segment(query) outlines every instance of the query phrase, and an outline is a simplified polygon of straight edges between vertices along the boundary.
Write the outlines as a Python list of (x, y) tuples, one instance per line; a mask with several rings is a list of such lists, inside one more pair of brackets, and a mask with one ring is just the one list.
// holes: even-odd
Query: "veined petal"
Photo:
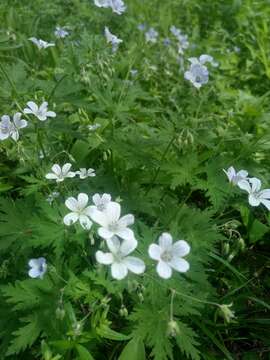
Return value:
[(91, 210), (91, 219), (95, 222), (101, 226), (106, 228), (108, 225), (108, 220), (105, 214), (102, 212), (98, 210), (94, 209), (94, 207), (92, 207)]
[(91, 216), (94, 210), (92, 209), (95, 207), (91, 206), (87, 206), (84, 210), (83, 212), (84, 214), (85, 215), (91, 218)]
[(110, 251), (115, 254), (118, 253), (119, 253), (121, 244), (119, 239), (115, 236), (112, 237), (106, 240), (107, 245)]
[(125, 256), (133, 252), (136, 248), (138, 243), (136, 239), (135, 238), (131, 240), (123, 240), (120, 246), (120, 250), (123, 255)]
[(109, 203), (111, 200), (111, 195), (109, 194), (106, 193), (102, 194), (101, 198), (103, 203)]
[(145, 266), (144, 262), (140, 259), (136, 257), (130, 256), (126, 256), (123, 261), (127, 267), (130, 271), (136, 274), (140, 274), (144, 272), (145, 270)]
[(270, 200), (265, 199), (261, 199), (261, 203), (269, 210), (270, 210)]
[(190, 245), (184, 240), (179, 240), (174, 243), (172, 247), (172, 251), (173, 255), (181, 257), (183, 257), (190, 253)]
[(251, 193), (251, 188), (250, 183), (246, 180), (240, 180), (237, 184), (239, 188), (248, 192), (249, 193)]
[(47, 111), (46, 114), (47, 117), (56, 117), (56, 113), (52, 111)]
[(184, 259), (176, 257), (172, 257), (174, 258), (169, 262), (169, 266), (170, 266), (174, 269), (179, 272), (187, 272), (189, 269), (189, 263)]
[(86, 230), (90, 230), (91, 227), (93, 223), (92, 222), (86, 215), (80, 215), (79, 218), (80, 223), (82, 227)]
[(59, 176), (61, 173), (61, 168), (58, 164), (54, 164), (51, 169), (52, 169), (52, 170), (55, 174)]
[(113, 263), (111, 267), (111, 271), (112, 277), (118, 280), (121, 280), (127, 276), (128, 272), (127, 266), (123, 263)]
[(262, 199), (270, 199), (270, 189), (265, 189), (261, 191), (260, 190), (259, 197)]
[(110, 253), (105, 253), (101, 251), (97, 251), (95, 255), (96, 257), (97, 262), (101, 264), (107, 265), (111, 265), (113, 262), (113, 255)]
[(58, 176), (54, 173), (49, 173), (45, 175), (45, 178), (51, 180), (59, 179), (58, 178)]
[(157, 267), (156, 269), (159, 276), (165, 279), (167, 279), (171, 277), (172, 275), (172, 270), (170, 266), (165, 262), (161, 260), (158, 263)]
[(259, 179), (254, 177), (255, 178), (250, 178), (249, 181), (250, 182), (252, 186), (251, 185), (252, 189), (252, 192), (258, 192), (260, 190), (261, 186), (261, 181)]
[(39, 110), (41, 112), (46, 112), (48, 106), (48, 102), (45, 101), (40, 105)]
[(33, 268), (28, 271), (28, 275), (32, 278), (35, 278), (40, 277), (41, 273), (39, 269), (34, 267), (35, 268)]
[(168, 233), (162, 233), (158, 240), (160, 247), (164, 250), (165, 250), (171, 247), (172, 245), (172, 240), (173, 242), (172, 236)]
[(109, 223), (115, 222), (119, 220), (121, 211), (121, 207), (119, 203), (114, 202), (110, 202), (107, 206), (104, 211), (104, 215), (105, 214), (107, 218)]
[(80, 193), (78, 196), (78, 206), (82, 209), (86, 207), (88, 203), (88, 195), (84, 193)]
[(113, 237), (114, 235), (114, 233), (103, 227), (101, 227), (98, 229), (98, 233), (101, 238), (102, 236), (102, 238), (107, 240)]
[(74, 212), (77, 212), (79, 208), (78, 207), (78, 201), (73, 197), (68, 197), (70, 198), (66, 199), (65, 204), (68, 209)]
[(97, 193), (92, 196), (92, 200), (93, 202), (96, 206), (100, 204), (101, 200), (101, 198), (99, 194)]
[(129, 215), (126, 215), (120, 218), (118, 222), (121, 227), (126, 227), (130, 225), (134, 224), (134, 216), (131, 214), (127, 214)]
[(66, 175), (69, 171), (71, 168), (72, 164), (68, 163), (67, 163), (63, 165), (62, 170), (63, 175)]
[(70, 212), (72, 213), (68, 213), (64, 218), (63, 221), (65, 225), (69, 226), (73, 224), (78, 220), (79, 216), (77, 213), (73, 212)]
[(65, 177), (68, 178), (72, 178), (76, 176), (76, 172), (69, 171), (69, 172), (65, 174)]
[(237, 173), (237, 177), (238, 176), (242, 178), (246, 178), (248, 176), (248, 172), (245, 170), (241, 170)]
[(148, 253), (151, 258), (158, 261), (160, 260), (162, 252), (162, 248), (158, 245), (153, 243), (153, 244), (150, 245), (148, 249)]
[(40, 263), (38, 259), (30, 259), (28, 263), (28, 264), (30, 267), (34, 267), (38, 268), (40, 265)]
[(132, 230), (128, 228), (123, 228), (125, 229), (121, 229), (116, 232), (116, 235), (125, 240), (130, 241), (134, 241), (135, 239), (135, 238), (134, 234)]
[(38, 109), (38, 108), (37, 104), (32, 101), (28, 101), (30, 102), (27, 102), (27, 106), (30, 108), (33, 113), (37, 113)]

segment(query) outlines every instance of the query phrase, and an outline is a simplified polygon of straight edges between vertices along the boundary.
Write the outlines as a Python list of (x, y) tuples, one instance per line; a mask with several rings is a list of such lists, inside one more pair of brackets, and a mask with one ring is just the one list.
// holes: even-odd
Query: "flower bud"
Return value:
[(176, 321), (172, 320), (170, 322), (169, 320), (167, 332), (168, 336), (170, 336), (175, 337), (180, 331), (179, 327)]
[(59, 307), (56, 309), (55, 315), (56, 313), (56, 318), (60, 320), (63, 320), (65, 316), (65, 310), (63, 308)]
[(234, 311), (230, 310), (230, 307), (232, 307), (233, 303), (227, 305), (226, 304), (220, 305), (219, 306), (220, 314), (224, 319), (227, 323), (230, 323), (233, 318), (234, 320), (235, 316)]

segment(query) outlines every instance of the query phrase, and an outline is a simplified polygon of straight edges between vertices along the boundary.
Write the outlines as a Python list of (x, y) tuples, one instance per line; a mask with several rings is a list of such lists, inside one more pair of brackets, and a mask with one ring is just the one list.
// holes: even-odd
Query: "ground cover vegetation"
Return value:
[(234, 0), (144, 0), (2, 0), (0, 6), (0, 101), (0, 359), (91, 360), (241, 359), (246, 360), (269, 359), (270, 339), (269, 295), (270, 151), (270, 7), (268, 1)]

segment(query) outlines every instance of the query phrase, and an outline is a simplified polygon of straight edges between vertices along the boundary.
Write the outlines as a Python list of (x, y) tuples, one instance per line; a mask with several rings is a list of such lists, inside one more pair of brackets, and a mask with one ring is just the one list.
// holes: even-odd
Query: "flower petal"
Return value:
[(171, 247), (172, 243), (173, 239), (172, 241), (172, 236), (168, 233), (162, 233), (158, 240), (160, 247), (164, 250), (165, 250)]
[(174, 243), (172, 247), (172, 251), (173, 255), (181, 257), (183, 257), (190, 253), (190, 245), (184, 240), (179, 240)]
[(78, 196), (78, 206), (82, 209), (86, 207), (88, 202), (88, 195), (84, 193), (80, 193)]
[(39, 269), (37, 268), (33, 268), (28, 271), (28, 275), (32, 278), (36, 278), (41, 276), (41, 273)]
[(107, 265), (111, 265), (113, 262), (113, 255), (110, 253), (105, 253), (101, 251), (97, 251), (95, 255), (96, 257), (97, 262), (101, 264)]
[(93, 223), (92, 222), (86, 215), (80, 215), (79, 218), (80, 223), (82, 227), (86, 230), (90, 230), (91, 227)]
[(77, 199), (76, 199), (73, 197), (69, 197), (65, 202), (65, 206), (70, 210), (74, 212), (77, 212), (78, 210), (78, 203)]
[(121, 244), (120, 249), (121, 253), (125, 256), (129, 254), (135, 250), (137, 246), (138, 243), (136, 239), (135, 238), (131, 240), (123, 240)]
[(93, 206), (91, 209), (91, 219), (95, 222), (101, 226), (106, 228), (108, 224), (108, 220), (105, 214), (102, 212), (98, 210), (96, 210)]
[(32, 101), (28, 101), (30, 102), (27, 102), (27, 105), (34, 114), (37, 113), (38, 109), (38, 108), (37, 104)]
[(134, 234), (132, 230), (128, 228), (123, 228), (125, 229), (121, 229), (116, 232), (116, 235), (125, 240), (130, 241), (134, 241), (135, 239), (135, 238)]
[(169, 262), (169, 266), (170, 266), (177, 271), (182, 272), (187, 272), (189, 269), (189, 264), (186, 260), (181, 258), (173, 257), (173, 259)]
[(144, 272), (145, 270), (145, 266), (144, 262), (140, 259), (136, 257), (131, 256), (127, 256), (123, 261), (127, 267), (130, 271), (136, 274), (140, 274)]
[(270, 199), (270, 189), (265, 189), (261, 191), (260, 190), (259, 197), (262, 199)]
[(103, 227), (100, 227), (98, 230), (98, 232), (99, 236), (106, 240), (112, 238), (114, 234), (114, 233)]
[(56, 113), (52, 111), (48, 111), (47, 113), (46, 111), (46, 116), (49, 117), (56, 117)]
[(158, 260), (159, 261), (161, 256), (162, 250), (160, 246), (156, 244), (151, 244), (148, 249), (148, 253), (151, 258), (155, 260)]
[(119, 219), (119, 225), (125, 227), (126, 227), (130, 225), (134, 224), (134, 216), (131, 214), (129, 214), (124, 216)]
[(239, 188), (248, 192), (249, 193), (251, 192), (251, 188), (250, 183), (246, 180), (242, 180), (237, 183), (237, 184)]
[(252, 206), (259, 206), (261, 201), (251, 193), (248, 198), (249, 204)]
[(270, 210), (270, 200), (265, 199), (261, 199), (261, 203), (269, 210)]
[(107, 245), (109, 249), (111, 252), (116, 254), (117, 253), (121, 250), (120, 249), (121, 244), (119, 239), (115, 236), (112, 237), (106, 240)]
[(69, 171), (71, 168), (72, 164), (71, 163), (67, 163), (63, 165), (62, 170), (63, 175), (66, 175)]
[(256, 192), (260, 190), (261, 186), (261, 181), (257, 178), (253, 177), (255, 178), (250, 178), (249, 181), (250, 182), (252, 186), (251, 185), (252, 189), (252, 192)]
[(77, 213), (74, 212), (70, 212), (72, 213), (69, 213), (64, 217), (63, 221), (65, 224), (65, 225), (69, 226), (73, 224), (77, 221), (79, 217)]
[(111, 267), (111, 271), (112, 277), (118, 280), (121, 280), (127, 276), (128, 272), (127, 266), (123, 263), (113, 263)]
[(48, 179), (53, 180), (58, 179), (58, 176), (56, 174), (52, 173), (49, 173), (45, 175), (45, 178)]
[(54, 164), (51, 169), (53, 172), (59, 176), (61, 173), (61, 168), (58, 164)]
[(167, 279), (171, 277), (172, 275), (172, 270), (170, 266), (165, 262), (161, 260), (162, 261), (159, 261), (157, 266), (156, 269), (160, 277)]
[(108, 221), (109, 223), (118, 221), (120, 217), (121, 209), (121, 207), (119, 203), (114, 202), (110, 202), (107, 206), (104, 211), (104, 213), (108, 219)]

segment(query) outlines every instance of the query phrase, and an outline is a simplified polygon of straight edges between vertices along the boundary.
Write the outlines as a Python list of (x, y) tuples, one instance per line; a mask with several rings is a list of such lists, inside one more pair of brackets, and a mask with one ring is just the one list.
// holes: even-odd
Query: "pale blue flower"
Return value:
[(47, 270), (47, 268), (46, 259), (42, 257), (35, 259), (30, 259), (28, 263), (30, 270), (28, 271), (28, 275), (32, 278), (40, 278), (42, 279)]
[(65, 28), (57, 26), (54, 32), (54, 33), (57, 38), (64, 38), (69, 35), (69, 32), (65, 30)]
[(157, 38), (159, 34), (154, 28), (150, 28), (145, 34), (146, 43), (147, 42), (155, 43), (157, 42)]
[(107, 28), (106, 26), (104, 31), (107, 42), (107, 43), (111, 43), (112, 47), (112, 51), (115, 52), (117, 51), (119, 44), (123, 42), (122, 40), (115, 35), (113, 35), (110, 31), (108, 27)]

